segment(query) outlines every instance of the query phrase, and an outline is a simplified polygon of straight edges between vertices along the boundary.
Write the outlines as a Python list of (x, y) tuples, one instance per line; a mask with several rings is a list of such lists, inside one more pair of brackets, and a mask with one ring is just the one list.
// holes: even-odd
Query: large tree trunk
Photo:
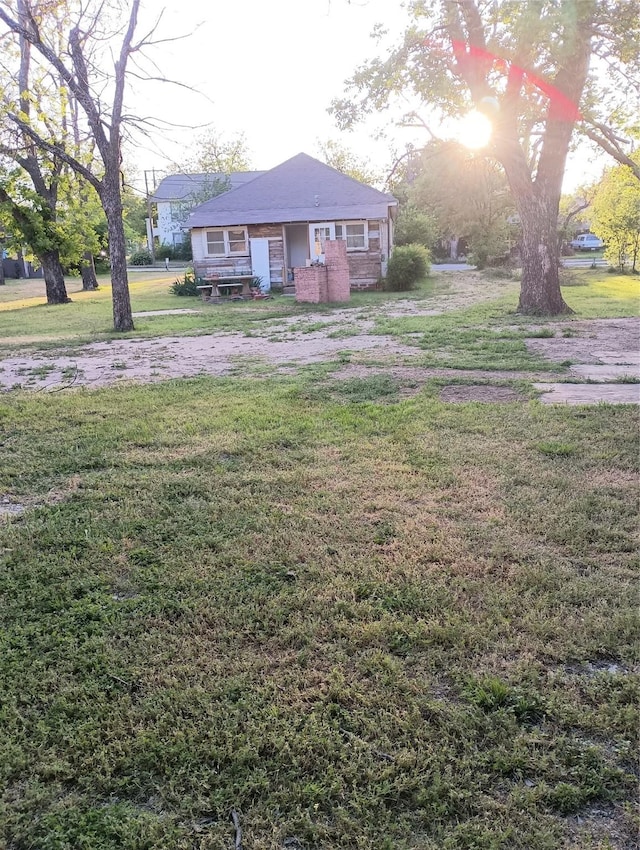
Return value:
[(48, 252), (43, 252), (38, 256), (41, 263), (44, 277), (47, 299), (47, 303), (53, 305), (68, 303), (72, 300), (67, 295), (63, 271), (60, 262), (59, 255), (57, 250), (53, 250)]
[(83, 291), (93, 291), (98, 289), (98, 284), (93, 257), (92, 253), (88, 251), (84, 253), (80, 268), (83, 285), (82, 286)]
[(556, 315), (572, 312), (563, 299), (560, 287), (559, 272), (560, 256), (556, 228), (558, 205), (549, 198), (540, 198), (535, 195), (519, 202), (519, 207), (522, 226), (521, 256), (522, 262), (522, 278), (518, 312), (530, 315)]
[(126, 246), (122, 214), (122, 205), (120, 187), (120, 176), (119, 169), (115, 169), (115, 174), (111, 168), (105, 173), (102, 183), (101, 200), (107, 218), (111, 269), (114, 330), (125, 332), (134, 329), (128, 284)]

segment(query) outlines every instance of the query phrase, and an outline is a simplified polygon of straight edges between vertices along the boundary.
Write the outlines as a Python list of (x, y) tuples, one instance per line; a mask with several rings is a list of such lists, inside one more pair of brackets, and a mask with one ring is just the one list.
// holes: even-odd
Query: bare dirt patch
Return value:
[(640, 365), (640, 319), (634, 318), (609, 319), (579, 320), (555, 325), (556, 333), (555, 337), (529, 339), (526, 344), (528, 349), (552, 361), (561, 363), (567, 361), (583, 364), (616, 365)]
[(432, 297), (425, 300), (400, 299), (365, 308), (291, 316), (265, 324), (249, 337), (239, 333), (221, 333), (208, 335), (116, 340), (89, 344), (73, 349), (46, 350), (0, 359), (0, 390), (20, 389), (51, 391), (80, 386), (100, 386), (124, 382), (151, 382), (198, 375), (253, 374), (258, 370), (295, 373), (300, 366), (339, 359), (344, 352), (350, 352), (354, 360), (332, 376), (337, 380), (384, 374), (400, 382), (402, 396), (414, 394), (431, 378), (455, 378), (469, 381), (469, 386), (452, 385), (442, 390), (441, 399), (455, 403), (463, 401), (510, 402), (524, 399), (515, 388), (495, 385), (516, 380), (536, 381), (545, 403), (563, 402), (584, 404), (605, 401), (629, 403), (640, 399), (633, 385), (620, 384), (620, 380), (631, 381), (640, 374), (640, 319), (622, 319), (569, 321), (551, 325), (555, 336), (527, 339), (527, 349), (552, 361), (571, 364), (573, 380), (607, 383), (549, 384), (549, 373), (423, 368), (413, 365), (421, 355), (420, 349), (400, 343), (395, 337), (372, 334), (375, 317), (436, 315), (499, 297), (518, 286), (513, 280), (489, 280), (477, 272), (450, 272), (437, 276)]

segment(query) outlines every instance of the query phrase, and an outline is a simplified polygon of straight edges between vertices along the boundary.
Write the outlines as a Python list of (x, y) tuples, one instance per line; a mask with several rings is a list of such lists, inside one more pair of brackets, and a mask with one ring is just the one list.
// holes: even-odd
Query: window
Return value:
[(348, 251), (355, 250), (366, 250), (368, 247), (368, 230), (366, 221), (360, 222), (336, 222), (335, 229), (336, 239), (345, 240)]
[(239, 253), (243, 254), (247, 253), (247, 248), (246, 233), (244, 229), (228, 230), (228, 249), (229, 253)]
[(245, 228), (236, 228), (234, 229), (219, 229), (206, 231), (206, 249), (208, 255), (218, 256), (245, 255), (249, 253), (248, 246), (247, 232)]

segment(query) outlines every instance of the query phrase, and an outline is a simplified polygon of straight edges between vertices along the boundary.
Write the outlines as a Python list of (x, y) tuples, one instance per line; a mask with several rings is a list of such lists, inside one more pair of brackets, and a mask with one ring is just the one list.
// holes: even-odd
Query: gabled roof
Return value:
[(303, 153), (300, 153), (249, 182), (204, 203), (193, 210), (186, 223), (189, 228), (308, 221), (319, 221), (349, 219), (388, 218), (390, 204), (394, 206), (398, 203), (393, 196), (368, 186)]
[(223, 173), (204, 173), (171, 175), (162, 179), (150, 199), (154, 202), (166, 202), (183, 200), (200, 191), (207, 186), (217, 181), (224, 181), (229, 180), (230, 185), (229, 190), (234, 189), (265, 173), (264, 171), (247, 171), (245, 172), (233, 172), (227, 175)]

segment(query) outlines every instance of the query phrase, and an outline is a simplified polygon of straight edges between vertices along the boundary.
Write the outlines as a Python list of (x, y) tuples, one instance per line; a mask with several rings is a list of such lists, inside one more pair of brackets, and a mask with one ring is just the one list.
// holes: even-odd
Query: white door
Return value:
[(324, 245), (327, 240), (335, 240), (335, 223), (330, 222), (326, 223), (317, 223), (309, 225), (310, 252), (311, 260), (323, 263), (325, 259), (324, 250)]
[(268, 291), (271, 287), (269, 255), (269, 240), (266, 238), (250, 238), (250, 246), (252, 273), (254, 276), (262, 278), (261, 285), (262, 291)]

